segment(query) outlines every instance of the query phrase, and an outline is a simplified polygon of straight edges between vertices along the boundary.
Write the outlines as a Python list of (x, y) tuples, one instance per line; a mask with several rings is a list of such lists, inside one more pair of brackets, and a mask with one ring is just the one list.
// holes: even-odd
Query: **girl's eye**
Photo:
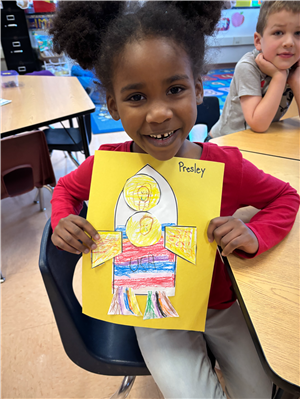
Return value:
[(128, 98), (129, 101), (137, 102), (145, 99), (145, 97), (143, 95), (139, 94), (135, 94)]
[(300, 36), (300, 31), (298, 31), (296, 32), (295, 33), (296, 36)]
[(176, 87), (172, 87), (169, 91), (168, 93), (174, 94), (178, 94), (184, 90), (182, 87), (174, 86)]

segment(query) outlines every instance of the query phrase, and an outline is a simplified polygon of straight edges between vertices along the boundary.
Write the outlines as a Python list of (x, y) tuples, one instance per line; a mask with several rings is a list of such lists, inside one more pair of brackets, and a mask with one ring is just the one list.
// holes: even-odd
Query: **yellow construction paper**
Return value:
[[(126, 207), (131, 210), (132, 214), (141, 212), (140, 225), (140, 232), (146, 236), (153, 226), (143, 216), (155, 217), (160, 223), (166, 212), (156, 213), (157, 209), (162, 206), (164, 198), (171, 200), (163, 206), (166, 211), (176, 205), (177, 219), (175, 225), (196, 228), (196, 265), (169, 252), (176, 260), (176, 275), (174, 289), (166, 292), (171, 304), (180, 316), (145, 320), (141, 317), (118, 315), (108, 315), (113, 296), (114, 262), (118, 257), (107, 261), (99, 267), (92, 268), (91, 254), (83, 255), (82, 294), (83, 313), (95, 318), (113, 323), (154, 328), (204, 331), (211, 281), (216, 253), (216, 242), (209, 243), (206, 234), (208, 225), (211, 219), (220, 216), (221, 197), (223, 184), (224, 164), (220, 163), (175, 157), (168, 161), (159, 161), (146, 154), (103, 151), (96, 151), (95, 155), (88, 209), (87, 220), (99, 231), (115, 231), (115, 220), (122, 217), (121, 202), (126, 214)], [(141, 260), (131, 266), (131, 270), (138, 269), (140, 274), (148, 268), (156, 267), (150, 255), (142, 253)], [(148, 294), (141, 295), (133, 288), (141, 312), (144, 314)], [(140, 175), (151, 175), (147, 184), (134, 188), (131, 183)], [(130, 245), (138, 252), (146, 249)], [(155, 245), (160, 245), (161, 241)]]

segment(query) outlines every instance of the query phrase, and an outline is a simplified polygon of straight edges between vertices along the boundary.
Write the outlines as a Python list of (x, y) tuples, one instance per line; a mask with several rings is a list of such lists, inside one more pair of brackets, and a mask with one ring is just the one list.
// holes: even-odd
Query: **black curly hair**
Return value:
[(224, 5), (224, 1), (148, 1), (144, 2), (134, 1), (127, 2), (123, 1), (60, 1), (53, 22), (53, 26), (49, 31), (53, 38), (53, 48), (58, 53), (65, 52), (73, 59), (77, 61), (82, 68), (94, 70), (105, 90), (112, 90), (114, 67), (118, 61), (127, 43), (135, 41), (140, 41), (146, 38), (162, 37), (171, 39), (185, 50), (189, 57), (194, 76), (203, 74), (205, 65), (204, 59), (205, 53), (205, 37), (213, 34), (221, 15), (221, 11)]

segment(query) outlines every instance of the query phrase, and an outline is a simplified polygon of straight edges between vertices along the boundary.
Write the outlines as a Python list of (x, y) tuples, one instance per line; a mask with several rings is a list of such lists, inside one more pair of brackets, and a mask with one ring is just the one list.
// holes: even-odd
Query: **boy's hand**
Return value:
[(262, 53), (259, 53), (256, 58), (255, 61), (261, 71), (265, 74), (273, 78), (276, 74), (280, 74), (284, 75), (285, 79), (287, 76), (287, 71), (285, 70), (280, 70), (273, 64), (265, 59)]
[(94, 240), (98, 240), (100, 237), (98, 233), (90, 223), (85, 219), (79, 216), (71, 214), (65, 218), (61, 219), (55, 229), (53, 233), (51, 238), (54, 245), (66, 251), (71, 253), (78, 254), (82, 252), (87, 254), (91, 249), (95, 249), (96, 245), (92, 239), (85, 233), (88, 233)]
[(239, 219), (229, 216), (231, 217), (218, 217), (211, 220), (208, 227), (207, 234), (209, 242), (213, 242), (215, 240), (218, 245), (223, 248), (222, 255), (226, 256), (233, 252), (234, 250), (238, 249), (242, 250), (247, 253), (251, 254), (255, 254), (257, 251), (259, 246), (257, 238), (253, 232)]
[(289, 74), (287, 82), (291, 87), (298, 87), (299, 90), (300, 80), (300, 60), (298, 60), (298, 62), (292, 66), (292, 67)]

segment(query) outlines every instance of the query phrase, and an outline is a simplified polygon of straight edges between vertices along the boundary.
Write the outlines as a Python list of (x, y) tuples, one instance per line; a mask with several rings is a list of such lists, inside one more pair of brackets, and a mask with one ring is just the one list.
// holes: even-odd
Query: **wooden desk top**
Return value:
[[(300, 334), (299, 330), (300, 312), (299, 249), (299, 213), (291, 231), (283, 241), (273, 248), (254, 259), (241, 259), (233, 255), (228, 256), (229, 262), (243, 299), (270, 368), (280, 377), (300, 387), (299, 357), (300, 353)], [(299, 191), (299, 162), (291, 160), (246, 152), (242, 155), (258, 167), (282, 180), (287, 181)]]
[(246, 130), (213, 139), (210, 141), (221, 146), (225, 145), (238, 147), (241, 150), (270, 155), (286, 158), (300, 160), (300, 121), (299, 117), (293, 117), (272, 124), (266, 133), (256, 133), (251, 130)]
[(1, 107), (1, 115), (2, 121), (1, 132), (3, 138), (8, 133), (17, 133), (22, 131), (31, 130), (38, 126), (43, 126), (95, 111), (95, 106), (85, 91), (76, 77), (36, 76), (26, 75), (28, 76), (19, 76), (19, 87), (7, 88), (2, 89), (2, 97), (13, 102)]

